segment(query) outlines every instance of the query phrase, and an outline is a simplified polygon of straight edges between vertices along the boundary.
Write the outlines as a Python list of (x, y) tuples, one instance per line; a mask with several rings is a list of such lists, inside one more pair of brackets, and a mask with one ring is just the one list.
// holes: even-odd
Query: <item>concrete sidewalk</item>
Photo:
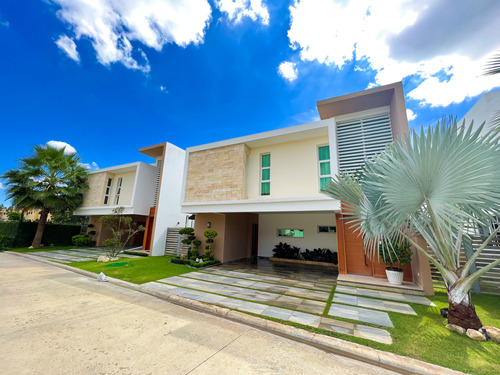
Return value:
[(0, 257), (0, 363), (4, 374), (257, 374), (320, 374), (331, 373), (354, 374), (395, 374), (383, 368), (323, 351), (307, 345), (223, 319), (174, 305), (148, 295), (106, 283), (24, 257), (2, 253)]

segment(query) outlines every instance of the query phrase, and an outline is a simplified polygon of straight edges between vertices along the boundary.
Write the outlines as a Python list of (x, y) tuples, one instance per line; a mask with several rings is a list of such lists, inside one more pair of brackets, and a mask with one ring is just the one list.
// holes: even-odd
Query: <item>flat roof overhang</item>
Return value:
[(203, 213), (261, 213), (284, 212), (318, 212), (333, 211), (340, 212), (341, 206), (340, 201), (326, 197), (310, 197), (308, 198), (288, 198), (266, 199), (220, 201), (204, 202), (186, 202), (182, 203), (181, 208), (182, 212), (190, 214)]
[(393, 97), (396, 91), (403, 91), (402, 82), (398, 82), (391, 84), (382, 86), (358, 92), (323, 100), (317, 102), (317, 106), (320, 117), (322, 120), (351, 113), (363, 111), (385, 106), (390, 106)]

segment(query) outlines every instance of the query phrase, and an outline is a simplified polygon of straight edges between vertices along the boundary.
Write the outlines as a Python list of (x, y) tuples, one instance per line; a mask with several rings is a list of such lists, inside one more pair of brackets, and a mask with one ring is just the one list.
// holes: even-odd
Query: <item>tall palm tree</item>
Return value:
[(33, 248), (40, 247), (43, 233), (47, 219), (49, 213), (76, 209), (83, 201), (82, 190), (87, 188), (87, 179), (88, 171), (80, 165), (80, 159), (74, 154), (66, 155), (63, 148), (59, 149), (47, 146), (35, 146), (33, 155), (20, 160), (20, 166), (16, 169), (9, 170), (3, 174), (1, 178), (6, 179), (7, 191), (7, 196), (17, 208), (24, 208), (28, 207), (42, 209), (35, 236), (32, 243)]
[[(476, 260), (486, 246), (498, 233), (497, 219), (500, 215), (500, 146), (497, 133), (491, 133), (483, 138), (479, 136), (482, 126), (476, 132), (472, 132), (472, 126), (457, 127), (456, 121), (444, 120), (433, 129), (429, 127), (426, 135), (423, 129), (389, 145), (383, 153), (368, 162), (358, 176), (346, 175), (337, 176), (326, 188), (327, 194), (346, 203), (351, 219), (350, 224), (362, 234), (366, 251), (373, 257), (378, 256), (379, 251), (390, 251), (387, 246), (378, 246), (382, 243), (389, 244), (392, 239), (406, 239), (436, 266), (443, 278), (447, 288), (449, 304), (448, 322), (466, 328), (480, 329), (482, 325), (471, 301), (470, 291), (474, 282), (487, 272), (500, 263), (500, 258), (470, 274)], [(464, 266), (460, 266), (460, 254), (465, 244), (470, 243), (470, 231), (489, 228), (491, 234)], [(414, 240), (419, 235), (425, 239), (432, 256)]]

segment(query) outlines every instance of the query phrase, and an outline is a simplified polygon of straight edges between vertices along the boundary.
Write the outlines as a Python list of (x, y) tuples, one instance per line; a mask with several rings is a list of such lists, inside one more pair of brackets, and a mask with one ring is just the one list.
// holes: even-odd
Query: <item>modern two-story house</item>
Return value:
[[(366, 275), (385, 279), (384, 264), (365, 258), (362, 239), (350, 229), (340, 202), (323, 194), (324, 185), (339, 172), (353, 172), (361, 168), (366, 160), (385, 148), (388, 143), (408, 132), (408, 125), (402, 83), (392, 84), (317, 102), (320, 121), (193, 147), (187, 148), (182, 195), (182, 212), (195, 214), (195, 234), (201, 240), (207, 227), (216, 230), (218, 234), (213, 247), (215, 256), (223, 262), (258, 256), (270, 257), (275, 244), (284, 242), (302, 249), (327, 248), (338, 253), (339, 273)], [(412, 265), (405, 270), (405, 279), (423, 285), (424, 274), (428, 274), (428, 262), (415, 253)]]
[(99, 247), (106, 238), (110, 237), (111, 233), (103, 228), (99, 218), (104, 215), (112, 214), (114, 209), (124, 207), (123, 215), (131, 216), (136, 224), (145, 226), (146, 230), (140, 233), (131, 240), (131, 245), (141, 245), (143, 249), (149, 250), (154, 255), (164, 255), (167, 227), (184, 226), (186, 215), (181, 213), (180, 204), (181, 188), (185, 151), (170, 143), (162, 143), (154, 146), (142, 148), (138, 151), (153, 158), (155, 163), (150, 164), (138, 162), (96, 170), (89, 173), (89, 187), (84, 196), (84, 203), (73, 213), (76, 215), (89, 216), (89, 224), (93, 225), (96, 233), (93, 238)]

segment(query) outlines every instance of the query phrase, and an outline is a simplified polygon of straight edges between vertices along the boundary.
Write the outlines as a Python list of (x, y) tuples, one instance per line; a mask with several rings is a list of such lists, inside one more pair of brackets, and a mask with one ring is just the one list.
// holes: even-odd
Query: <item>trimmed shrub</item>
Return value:
[(301, 253), (301, 257), (305, 260), (310, 261), (324, 262), (336, 264), (338, 263), (338, 260), (337, 253), (332, 251), (328, 249), (324, 249), (318, 248), (319, 249), (314, 249), (311, 251), (307, 249), (306, 248), (305, 252)]
[(182, 259), (179, 257), (175, 257), (170, 260), (170, 263), (177, 264), (182, 264), (190, 266), (190, 267), (199, 268), (220, 264), (221, 262), (217, 260), (207, 261), (203, 261), (205, 262), (198, 263), (194, 260), (186, 259)]
[[(6, 235), (12, 239), (11, 247), (25, 247), (30, 246), (35, 235), (38, 224), (37, 222), (22, 222), (17, 221), (13, 222), (0, 222), (0, 234)], [(81, 233), (81, 225), (65, 224), (59, 224), (47, 223), (44, 232), (42, 239), (42, 243), (47, 246), (53, 244), (57, 246), (61, 246), (72, 245), (72, 237)]]
[(9, 248), (12, 242), (12, 238), (9, 237), (5, 235), (0, 235), (0, 251)]
[(149, 254), (145, 252), (138, 251), (126, 250), (127, 251), (123, 251), (123, 254), (133, 255), (145, 257), (149, 256)]
[(76, 235), (72, 237), (72, 242), (74, 246), (81, 247), (86, 247), (88, 246), (90, 242), (90, 238), (86, 235)]
[(274, 254), (273, 256), (277, 258), (292, 259), (301, 259), (300, 252), (300, 248), (294, 246), (294, 247), (286, 243), (281, 242), (277, 245), (274, 246), (276, 247), (272, 250)]

